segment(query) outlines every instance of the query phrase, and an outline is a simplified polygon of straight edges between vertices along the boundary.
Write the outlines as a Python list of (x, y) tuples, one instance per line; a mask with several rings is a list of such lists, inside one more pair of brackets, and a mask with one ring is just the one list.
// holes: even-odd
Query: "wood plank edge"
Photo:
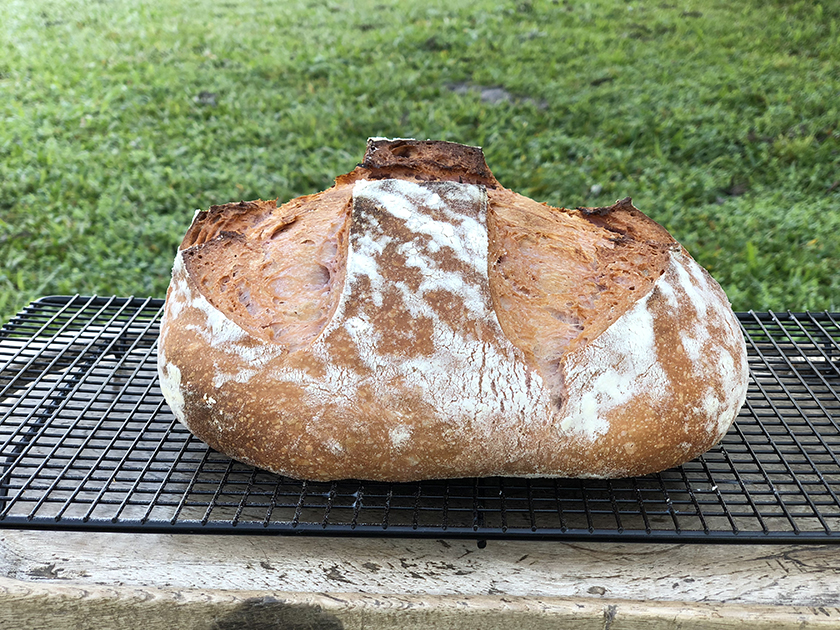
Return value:
[(63, 628), (123, 628), (130, 619), (130, 626), (147, 629), (222, 630), (247, 627), (308, 628), (315, 630), (376, 630), (382, 628), (457, 630), (477, 627), (510, 630), (617, 630), (704, 629), (775, 630), (840, 627), (840, 608), (712, 604), (688, 602), (641, 602), (610, 599), (495, 596), (376, 595), (352, 593), (297, 593), (265, 591), (173, 589), (127, 586), (86, 585), (28, 582), (0, 577), (0, 628), (11, 627), (27, 630)]

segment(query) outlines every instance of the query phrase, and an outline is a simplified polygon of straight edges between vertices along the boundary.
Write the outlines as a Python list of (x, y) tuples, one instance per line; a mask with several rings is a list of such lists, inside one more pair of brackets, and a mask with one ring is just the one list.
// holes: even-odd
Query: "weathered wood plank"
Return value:
[(409, 595), (495, 595), (655, 601), (727, 602), (736, 604), (823, 607), (840, 606), (840, 546), (573, 544), (550, 542), (489, 542), (485, 549), (478, 549), (473, 541), (457, 541), (184, 535), (138, 535), (0, 530), (0, 575), (30, 582), (46, 581), (90, 585), (282, 591), (303, 593), (334, 592)]
[(644, 603), (613, 600), (601, 602), (580, 599), (486, 596), (383, 596), (359, 594), (302, 594), (256, 591), (206, 591), (133, 587), (79, 586), (60, 584), (27, 583), (0, 577), (0, 628), (43, 630), (59, 628), (108, 630), (129, 627), (150, 630), (231, 630), (235, 628), (301, 630), (376, 630), (385, 628), (454, 630), (477, 628), (508, 630), (716, 630), (781, 630), (809, 628), (837, 628), (840, 623), (840, 609), (672, 603)]

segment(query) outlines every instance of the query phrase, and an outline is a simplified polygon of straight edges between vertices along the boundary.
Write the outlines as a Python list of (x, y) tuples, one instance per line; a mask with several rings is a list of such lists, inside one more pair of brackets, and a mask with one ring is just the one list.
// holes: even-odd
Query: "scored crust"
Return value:
[(176, 416), (203, 441), (235, 458), (292, 477), (320, 480), (355, 478), (396, 481), (488, 475), (614, 477), (652, 473), (694, 458), (720, 441), (744, 402), (748, 375), (744, 339), (723, 291), (671, 236), (625, 200), (604, 208), (553, 209), (503, 188), (492, 176), (479, 149), (450, 143), (372, 140), (362, 163), (328, 190), (281, 205), (262, 201), (216, 206), (196, 216), (177, 255), (161, 328), (159, 368), (163, 393)]

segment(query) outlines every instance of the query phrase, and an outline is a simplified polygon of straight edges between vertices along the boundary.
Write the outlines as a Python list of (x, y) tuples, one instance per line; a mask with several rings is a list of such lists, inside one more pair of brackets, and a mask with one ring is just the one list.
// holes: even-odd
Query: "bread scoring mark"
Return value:
[(589, 440), (594, 440), (608, 432), (610, 428), (608, 413), (644, 394), (658, 401), (671, 395), (671, 383), (658, 360), (653, 323), (653, 316), (647, 305), (652, 292), (637, 303), (591, 343), (572, 353), (573, 359), (567, 363), (566, 384), (569, 395), (560, 427), (562, 431), (577, 434)]
[[(506, 423), (529, 422), (534, 415), (550, 413), (550, 397), (539, 376), (531, 372), (502, 333), (491, 303), (487, 266), (486, 193), (477, 185), (445, 182), (418, 184), (401, 180), (358, 181), (354, 188), (353, 223), (348, 250), (346, 279), (334, 317), (310, 349), (324, 367), (317, 373), (304, 369), (279, 368), (273, 378), (293, 382), (304, 389), (313, 407), (326, 404), (353, 409), (358, 391), (363, 388), (378, 400), (388, 400), (398, 383), (416, 393), (429, 408), (438, 410), (440, 419), (457, 427), (471, 425), (487, 436)], [(418, 323), (415, 327), (386, 326), (388, 314), (380, 308), (384, 299), (391, 312), (401, 312)], [(389, 437), (396, 451), (404, 446), (412, 429), (406, 421)], [(339, 368), (332, 360), (338, 348), (349, 348), (354, 360)], [(431, 343), (422, 349), (414, 343), (417, 326), (422, 326)], [(420, 272), (411, 282), (405, 278), (407, 268)], [(448, 311), (455, 302), (460, 310)], [(397, 268), (394, 261), (405, 261)]]
[(192, 289), (188, 281), (181, 251), (177, 252), (173, 269), (172, 287), (167, 304), (168, 312), (167, 317), (173, 320), (181, 314), (183, 309), (188, 306), (204, 314), (204, 324), (186, 324), (183, 329), (193, 331), (200, 335), (210, 347), (236, 357), (242, 363), (231, 371), (226, 371), (220, 366), (218, 361), (214, 362), (213, 386), (219, 388), (229, 381), (245, 383), (255, 376), (272, 360), (287, 351), (282, 345), (269, 343), (252, 336), (216, 308), (200, 293)]

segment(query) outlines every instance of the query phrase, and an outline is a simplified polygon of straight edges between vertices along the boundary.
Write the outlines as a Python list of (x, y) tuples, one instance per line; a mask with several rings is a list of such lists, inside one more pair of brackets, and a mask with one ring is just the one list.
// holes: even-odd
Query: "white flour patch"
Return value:
[(680, 335), (682, 344), (688, 356), (692, 362), (696, 364), (702, 360), (703, 356), (702, 354), (705, 342), (708, 340), (708, 334), (705, 335), (706, 339), (698, 339), (700, 338), (690, 336), (687, 332), (681, 331)]
[[(693, 366), (695, 374), (698, 378), (714, 369), (713, 359), (708, 355), (722, 343), (727, 343), (724, 339), (713, 339), (709, 326), (710, 321), (732, 317), (726, 312), (728, 305), (722, 303), (706, 279), (696, 262), (680, 251), (672, 252), (668, 276), (674, 275), (678, 278), (677, 289), (671, 288), (671, 292), (680, 291), (697, 314), (697, 320), (691, 330), (681, 329), (680, 336), (682, 345)], [(661, 289), (665, 282), (656, 284)], [(683, 319), (687, 320), (691, 318), (686, 314)]]
[(718, 436), (722, 438), (734, 421), (745, 401), (749, 377), (749, 371), (746, 364), (739, 370), (732, 355), (726, 349), (721, 349), (718, 365), (725, 385), (721, 402), (721, 413), (718, 419), (716, 429)]
[(364, 366), (374, 372), (388, 368), (387, 362), (377, 349), (381, 336), (372, 323), (362, 316), (357, 316), (345, 319), (344, 328), (355, 344), (358, 356)]
[(205, 315), (206, 326), (188, 325), (184, 329), (197, 331), (212, 348), (218, 348), (231, 343), (239, 341), (248, 336), (247, 332), (233, 322), (224, 314), (213, 306), (209, 302), (203, 295), (194, 293), (189, 285), (181, 251), (176, 254), (175, 262), (173, 266), (173, 290), (170, 295), (170, 315), (173, 319), (179, 315), (186, 305), (199, 310)]
[(405, 446), (410, 440), (412, 433), (411, 427), (404, 425), (399, 425), (389, 430), (389, 438), (394, 449), (399, 450)]
[(337, 439), (333, 438), (329, 438), (324, 442), (327, 449), (334, 454), (339, 455), (344, 454), (345, 450), (341, 443)]
[(663, 276), (656, 284), (659, 290), (665, 298), (671, 308), (675, 309), (680, 305), (674, 289), (671, 284), (667, 282)]
[(181, 370), (173, 363), (169, 362), (162, 365), (159, 369), (160, 388), (163, 395), (173, 413), (180, 422), (185, 423), (185, 418), (184, 408), (185, 402), (181, 386)]
[(223, 346), (233, 344), (242, 340), (247, 337), (248, 333), (236, 324), (223, 313), (216, 308), (202, 295), (195, 295), (190, 302), (190, 306), (203, 312), (207, 323), (203, 326), (192, 325), (185, 328), (198, 332), (205, 338), (211, 348), (223, 348)]
[(259, 373), (259, 370), (242, 368), (231, 372), (227, 372), (219, 369), (218, 364), (213, 364), (216, 368), (213, 380), (213, 386), (218, 389), (220, 388), (229, 382), (246, 383)]
[[(487, 246), (487, 229), (482, 217), (477, 219), (457, 210), (457, 205), (484, 208), (486, 201), (484, 190), (477, 185), (449, 183), (440, 184), (435, 188), (406, 180), (393, 179), (389, 180), (359, 180), (354, 187), (354, 199), (366, 199), (382, 210), (403, 221), (407, 229), (415, 233), (430, 236), (437, 250), (444, 248), (451, 249), (458, 259), (486, 276)], [(447, 221), (436, 220), (425, 213), (416, 211), (418, 206), (442, 211)]]
[[(692, 330), (680, 332), (682, 345), (693, 366), (693, 378), (699, 380), (713, 379), (718, 384), (717, 389), (709, 389), (701, 403), (701, 409), (708, 419), (707, 430), (721, 439), (733, 422), (745, 400), (749, 372), (746, 361), (737, 362), (727, 348), (742, 348), (741, 357), (746, 354), (743, 337), (736, 320), (722, 291), (716, 290), (716, 284), (693, 259), (678, 251), (672, 254), (670, 268), (678, 280), (676, 290), (684, 293), (690, 308), (694, 309), (698, 319)], [(712, 336), (711, 326), (717, 327), (716, 336)]]
[(370, 283), (372, 300), (377, 307), (382, 307), (382, 293), (383, 279), (379, 272), (376, 256), (381, 255), (391, 238), (383, 234), (375, 240), (370, 234), (364, 234), (358, 238), (349, 251), (348, 256), (346, 283), (355, 283), (360, 276), (366, 276)]
[(673, 269), (676, 273), (680, 289), (686, 294), (697, 313), (699, 319), (703, 320), (706, 316), (707, 304), (715, 301), (709, 299), (710, 297), (707, 284), (701, 273), (702, 283), (695, 284), (696, 276), (696, 271), (693, 267), (698, 267), (697, 263), (689, 257), (685, 256), (680, 253), (678, 256), (672, 253), (670, 269)]
[(717, 395), (713, 389), (708, 389), (703, 400), (702, 407), (703, 412), (711, 418), (715, 418), (719, 414), (720, 408), (720, 402)]
[(718, 352), (719, 352), (718, 366), (719, 372), (722, 376), (724, 382), (736, 384), (739, 380), (734, 361), (731, 355), (727, 350), (720, 348)]
[(172, 270), (173, 288), (168, 297), (167, 304), (168, 315), (173, 319), (177, 318), (184, 306), (188, 305), (189, 299), (188, 295), (189, 289), (186, 279), (186, 275), (183, 263), (183, 258), (180, 250), (178, 250), (174, 261)]

